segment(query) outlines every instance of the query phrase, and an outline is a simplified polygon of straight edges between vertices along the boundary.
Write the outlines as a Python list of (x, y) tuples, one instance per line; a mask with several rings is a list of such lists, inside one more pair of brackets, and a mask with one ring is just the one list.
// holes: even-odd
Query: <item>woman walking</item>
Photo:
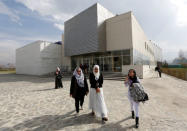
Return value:
[(130, 69), (128, 73), (128, 77), (127, 75), (125, 82), (126, 87), (128, 87), (128, 98), (130, 103), (131, 109), (132, 117), (134, 120), (134, 115), (136, 116), (135, 121), (136, 125), (135, 125), (137, 129), (139, 126), (139, 109), (138, 111), (139, 107), (139, 101), (135, 101), (131, 94), (130, 89), (133, 85), (133, 83), (140, 83), (140, 82), (136, 75), (136, 71), (134, 69)]
[(103, 77), (99, 70), (99, 66), (97, 65), (96, 64), (93, 68), (93, 72), (89, 74), (91, 75), (90, 76), (89, 78), (91, 86), (90, 91), (90, 101), (89, 106), (92, 111), (92, 115), (95, 115), (99, 117), (103, 117), (102, 118), (103, 121), (107, 121), (108, 120), (107, 115), (107, 109), (104, 98), (102, 84), (103, 86)]
[(79, 103), (81, 107), (82, 110), (83, 108), (84, 99), (85, 95), (87, 95), (89, 91), (88, 88), (87, 80), (82, 71), (80, 67), (79, 67), (77, 68), (76, 68), (74, 72), (71, 80), (70, 93), (70, 97), (73, 97), (75, 100), (75, 106), (77, 114), (79, 113)]
[(59, 67), (57, 67), (55, 74), (55, 89), (62, 88), (63, 88), (62, 81), (62, 79), (61, 81), (62, 77), (61, 72)]

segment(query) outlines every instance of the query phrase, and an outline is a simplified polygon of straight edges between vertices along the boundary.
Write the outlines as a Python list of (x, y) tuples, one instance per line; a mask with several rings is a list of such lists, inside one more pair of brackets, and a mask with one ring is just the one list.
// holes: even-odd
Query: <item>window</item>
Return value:
[(123, 56), (123, 65), (130, 65), (130, 56)]
[(126, 50), (124, 50), (122, 51), (122, 55), (130, 55), (130, 49)]

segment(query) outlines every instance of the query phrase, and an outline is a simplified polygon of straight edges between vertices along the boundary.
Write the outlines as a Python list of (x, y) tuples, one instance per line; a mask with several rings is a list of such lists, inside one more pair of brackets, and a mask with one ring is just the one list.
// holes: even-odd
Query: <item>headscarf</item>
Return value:
[(60, 72), (60, 68), (58, 66), (56, 70), (59, 72)]
[[(95, 77), (95, 80), (98, 80), (100, 76), (100, 74), (99, 65), (94, 65), (93, 69), (93, 73)], [(96, 74), (95, 69), (96, 67), (98, 70), (98, 72)]]
[(59, 75), (60, 75), (61, 71), (60, 73), (60, 68), (58, 66), (56, 69), (56, 73), (54, 74)]
[[(131, 81), (131, 85), (134, 83), (139, 83), (137, 79), (136, 72), (134, 69), (130, 69), (128, 73), (128, 76)], [(133, 71), (134, 75), (134, 77), (129, 76), (130, 71)]]
[[(77, 67), (74, 71), (73, 75), (74, 75), (77, 81), (77, 83), (79, 86), (80, 87), (84, 87), (84, 75), (81, 68), (79, 67)], [(81, 70), (81, 74), (79, 75), (77, 71), (77, 70)]]

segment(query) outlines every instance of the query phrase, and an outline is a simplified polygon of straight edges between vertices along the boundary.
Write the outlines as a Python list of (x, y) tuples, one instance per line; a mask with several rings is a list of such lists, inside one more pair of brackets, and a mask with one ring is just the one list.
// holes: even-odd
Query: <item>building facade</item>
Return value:
[(162, 61), (162, 50), (154, 43), (147, 38), (143, 30), (137, 21), (132, 12), (128, 12), (120, 15), (115, 15), (97, 3), (89, 8), (82, 12), (65, 22), (64, 39), (64, 44), (65, 56), (70, 57), (71, 61), (71, 68), (72, 70), (77, 66), (81, 64), (86, 64), (90, 70), (94, 64), (100, 65), (101, 71), (118, 72), (122, 72), (126, 73), (126, 70), (132, 67), (134, 68), (145, 67), (151, 67)]
[(76, 67), (81, 65), (86, 65), (87, 69), (91, 71), (94, 64), (98, 64), (100, 66), (100, 70), (106, 72), (121, 72), (127, 74), (129, 69), (133, 68), (137, 70), (138, 76), (142, 78), (152, 70), (153, 70), (157, 63), (162, 62), (162, 49), (159, 47), (152, 41), (148, 39), (143, 30), (139, 24), (131, 11), (120, 15), (116, 15), (111, 12), (99, 4), (97, 3), (70, 19), (64, 23), (64, 33), (62, 36), (62, 43), (61, 45), (43, 41), (37, 41), (33, 43), (27, 45), (16, 50), (16, 73), (20, 74), (43, 75), (55, 71), (56, 67), (59, 66), (61, 67), (62, 71), (67, 72), (73, 71)]
[(37, 41), (17, 49), (16, 52), (16, 74), (20, 74), (37, 75), (44, 75), (55, 71), (56, 67), (59, 66), (60, 68), (62, 61), (62, 57), (61, 42), (59, 43), (55, 43), (43, 41)]

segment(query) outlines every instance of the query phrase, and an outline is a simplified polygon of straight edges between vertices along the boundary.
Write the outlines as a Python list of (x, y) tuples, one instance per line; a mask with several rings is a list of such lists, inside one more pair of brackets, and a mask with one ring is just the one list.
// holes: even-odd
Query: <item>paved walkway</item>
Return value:
[[(79, 117), (75, 117), (74, 100), (69, 97), (69, 87), (70, 83), (69, 79), (64, 79), (63, 83), (65, 88), (56, 90), (54, 89), (54, 82), (53, 78), (43, 78), (31, 76), (17, 75), (0, 75), (0, 131), (12, 131), (16, 130), (20, 131), (24, 130), (45, 131), (53, 131), (58, 130), (71, 131), (75, 130), (86, 131), (98, 130), (99, 131), (126, 131), (137, 130), (134, 127), (134, 120), (130, 118), (130, 109), (128, 100), (126, 96), (127, 94), (127, 90), (124, 86), (123, 81), (104, 80), (104, 93), (106, 102), (109, 112), (109, 120), (106, 124), (102, 124), (100, 119), (92, 117), (88, 108), (88, 97), (85, 98), (84, 110), (81, 112)], [(147, 93), (149, 94), (150, 100), (144, 104), (140, 104), (140, 127), (138, 130), (143, 131), (187, 131), (187, 82), (185, 81), (163, 75), (163, 78), (152, 78), (141, 80)]]

